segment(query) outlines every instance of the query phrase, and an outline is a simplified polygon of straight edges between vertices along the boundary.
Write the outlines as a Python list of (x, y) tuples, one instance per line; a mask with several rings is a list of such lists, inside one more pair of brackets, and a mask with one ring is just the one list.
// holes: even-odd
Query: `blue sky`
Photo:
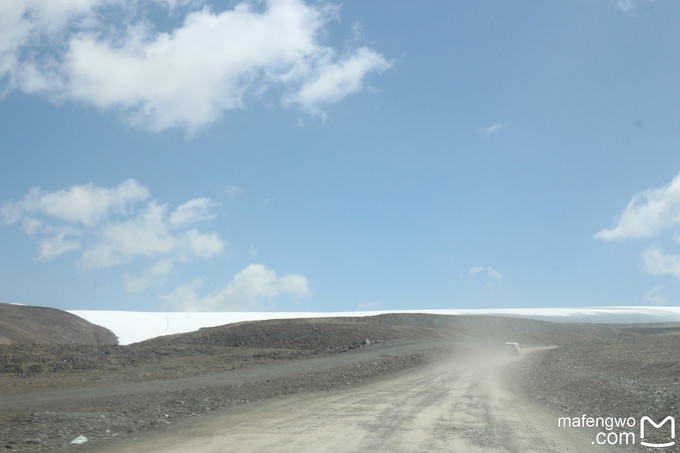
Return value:
[(473, 308), (675, 304), (680, 292), (680, 112), (679, 3), (661, 0), (424, 2), (305, 2), (301, 0), (238, 3), (197, 0), (73, 0), (61, 2), (11, 0), (0, 5), (0, 301), (71, 309), (340, 311), (362, 309)]

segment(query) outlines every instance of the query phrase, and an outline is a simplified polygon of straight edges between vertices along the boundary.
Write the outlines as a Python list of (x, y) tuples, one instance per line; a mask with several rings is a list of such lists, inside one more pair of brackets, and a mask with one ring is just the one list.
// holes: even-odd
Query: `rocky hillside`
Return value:
[(217, 327), (204, 328), (193, 332), (159, 337), (139, 343), (139, 347), (159, 349), (178, 347), (220, 347), (281, 348), (312, 353), (331, 353), (359, 347), (367, 341), (378, 342), (405, 339), (445, 339), (457, 342), (467, 342), (501, 344), (506, 341), (516, 341), (523, 344), (544, 345), (562, 345), (577, 340), (600, 340), (623, 335), (618, 329), (601, 326), (564, 324), (517, 318), (486, 316), (466, 316), (394, 313), (368, 317), (348, 318), (313, 318), (241, 322)]
[(0, 344), (64, 344), (113, 345), (118, 344), (118, 339), (110, 330), (90, 323), (82, 318), (61, 310), (51, 308), (17, 305), (0, 303)]

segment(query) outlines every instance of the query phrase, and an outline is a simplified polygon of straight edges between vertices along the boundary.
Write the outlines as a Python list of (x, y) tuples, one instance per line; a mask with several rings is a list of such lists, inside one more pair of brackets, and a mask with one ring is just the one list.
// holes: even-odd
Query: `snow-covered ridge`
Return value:
[(680, 307), (658, 307), (640, 306), (620, 307), (543, 308), (479, 309), (400, 310), (343, 312), (143, 312), (87, 310), (69, 310), (69, 312), (112, 331), (119, 337), (120, 344), (130, 344), (159, 336), (194, 331), (204, 327), (210, 327), (245, 321), (274, 319), (370, 316), (388, 313), (421, 313), (459, 315), (494, 315), (519, 317), (557, 322), (598, 323), (633, 323), (680, 322)]

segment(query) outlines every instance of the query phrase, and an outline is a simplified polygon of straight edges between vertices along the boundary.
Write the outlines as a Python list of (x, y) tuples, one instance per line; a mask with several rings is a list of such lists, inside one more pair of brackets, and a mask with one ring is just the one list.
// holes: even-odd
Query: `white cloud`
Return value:
[(643, 266), (643, 270), (652, 275), (669, 275), (680, 279), (680, 256), (674, 255), (667, 255), (658, 247), (651, 247), (642, 252)]
[(25, 218), (23, 222), (22, 228), (27, 235), (32, 236), (36, 234), (39, 230), (42, 225), (42, 221), (32, 218)]
[(226, 196), (230, 199), (232, 199), (237, 195), (244, 193), (244, 189), (238, 186), (234, 185), (228, 185), (224, 187), (224, 192)]
[[(658, 236), (668, 232), (675, 242), (680, 242), (680, 174), (667, 185), (659, 188), (646, 190), (634, 195), (619, 218), (614, 228), (604, 229), (595, 234), (595, 238), (607, 241), (648, 238)], [(642, 269), (647, 273), (653, 275), (668, 275), (680, 279), (680, 255), (665, 254), (659, 246), (651, 246), (642, 252)], [(644, 297), (653, 300), (653, 294), (649, 293)]]
[(276, 272), (267, 268), (261, 264), (251, 264), (237, 274), (229, 284), (224, 288), (202, 297), (196, 293), (203, 281), (198, 279), (179, 287), (173, 293), (161, 297), (169, 309), (184, 311), (253, 311), (262, 310), (262, 301), (270, 301), (281, 295), (287, 295), (296, 299), (308, 297), (312, 294), (306, 277), (296, 274), (289, 274), (279, 277)]
[(478, 273), (483, 271), (485, 269), (481, 266), (474, 266), (470, 268), (469, 273), (472, 275), (474, 275)]
[(98, 223), (113, 213), (123, 214), (128, 211), (129, 205), (145, 200), (150, 196), (147, 188), (141, 185), (134, 180), (130, 179), (113, 188), (103, 188), (89, 184), (69, 187), (69, 189), (49, 192), (39, 188), (33, 188), (21, 201), (5, 203), (0, 207), (0, 215), (6, 224), (12, 224), (27, 214), (42, 214), (72, 223), (78, 223), (88, 226), (92, 226)]
[(219, 204), (207, 198), (198, 198), (188, 201), (171, 211), (169, 205), (147, 200), (150, 196), (150, 190), (133, 180), (128, 180), (113, 188), (101, 187), (92, 184), (73, 186), (68, 189), (50, 192), (34, 187), (22, 200), (0, 204), (0, 218), (6, 226), (20, 222), (25, 233), (38, 239), (38, 259), (44, 263), (69, 252), (80, 251), (76, 264), (81, 270), (94, 270), (129, 264), (138, 260), (154, 260), (155, 263), (138, 276), (126, 275), (124, 284), (129, 292), (139, 292), (148, 287), (159, 283), (179, 263), (210, 258), (224, 251), (225, 243), (217, 234), (202, 232), (193, 226), (199, 222), (214, 218)]
[(499, 281), (503, 278), (501, 273), (489, 266), (487, 269), (487, 275), (493, 279)]
[(149, 287), (162, 284), (165, 279), (174, 269), (174, 262), (170, 259), (165, 258), (158, 261), (144, 271), (141, 275), (133, 276), (126, 274), (124, 280), (124, 285), (126, 292), (134, 294), (140, 293)]
[(81, 231), (70, 227), (65, 227), (53, 228), (54, 227), (46, 229), (51, 233), (54, 233), (54, 236), (42, 240), (39, 244), (39, 254), (38, 259), (43, 262), (49, 261), (65, 253), (81, 249), (82, 245), (79, 240), (71, 239), (81, 235)]
[(634, 0), (612, 0), (613, 3), (616, 8), (623, 12), (627, 13), (632, 11), (635, 7), (636, 6)]
[(153, 0), (158, 3), (167, 7), (171, 11), (177, 8), (184, 6), (199, 6), (202, 2), (199, 0)]
[(203, 283), (203, 279), (196, 279), (187, 284), (177, 287), (173, 293), (161, 297), (164, 302), (165, 309), (175, 311), (213, 311), (208, 306), (213, 304), (213, 299), (210, 295), (203, 298), (199, 297), (196, 292)]
[(187, 255), (196, 258), (208, 258), (222, 252), (225, 245), (216, 233), (201, 233), (196, 229), (192, 229), (178, 236), (179, 247), (178, 248), (183, 258), (186, 259)]
[(224, 111), (243, 107), (247, 102), (275, 89), (280, 92), (285, 105), (298, 105), (307, 110), (317, 112), (321, 105), (338, 101), (363, 89), (366, 75), (387, 69), (390, 65), (384, 57), (375, 51), (352, 42), (348, 53), (343, 55), (333, 48), (321, 43), (326, 24), (338, 17), (339, 8), (322, 2), (307, 3), (302, 0), (271, 0), (263, 2), (240, 2), (227, 11), (215, 12), (208, 7), (178, 11), (186, 5), (206, 5), (205, 1), (160, 0), (156, 1), (176, 14), (184, 14), (184, 22), (174, 30), (160, 31), (155, 28), (140, 2), (133, 0), (28, 0), (24, 1), (0, 2), (0, 85), (0, 93), (15, 90), (86, 103), (104, 109), (120, 111), (131, 124), (154, 131), (180, 127), (192, 132), (217, 120)]
[(502, 274), (491, 266), (486, 267), (475, 265), (469, 269), (469, 274), (472, 275), (483, 273), (492, 280), (499, 281), (503, 280)]
[(38, 41), (41, 35), (53, 36), (62, 31), (68, 22), (90, 11), (93, 6), (97, 4), (100, 0), (62, 0), (58, 1), (46, 0), (5, 0), (0, 3), (0, 78), (12, 76), (16, 72), (21, 69), (19, 50), (33, 41)]
[(669, 301), (667, 297), (662, 293), (662, 288), (659, 286), (654, 286), (643, 294), (642, 298), (645, 303), (655, 305), (661, 306), (668, 305)]
[(185, 203), (177, 208), (170, 216), (170, 223), (173, 228), (178, 228), (185, 227), (204, 220), (209, 220), (215, 218), (216, 216), (215, 210), (221, 205), (207, 198), (197, 198)]
[(360, 48), (352, 55), (341, 61), (325, 63), (318, 68), (315, 76), (301, 87), (297, 93), (289, 98), (288, 102), (299, 104), (309, 111), (318, 112), (321, 105), (328, 103), (338, 102), (350, 94), (360, 91), (363, 87), (363, 82), (367, 74), (371, 72), (380, 72), (388, 69), (391, 65), (383, 56), (367, 48)]
[(171, 253), (177, 248), (177, 240), (170, 232), (165, 219), (166, 207), (152, 202), (142, 214), (137, 217), (120, 222), (110, 222), (103, 226), (94, 244), (84, 251), (79, 263), (85, 269), (105, 268), (128, 263), (138, 256), (152, 257)]
[(509, 127), (509, 123), (507, 123), (499, 122), (483, 128), (478, 129), (477, 132), (483, 135), (491, 135), (496, 133), (503, 129)]
[(658, 234), (663, 230), (680, 227), (680, 175), (677, 175), (669, 185), (656, 189), (643, 191), (633, 196), (614, 228), (602, 230), (593, 236), (598, 239), (608, 240), (620, 240), (630, 238), (647, 238)]
[(177, 226), (168, 221), (166, 213), (167, 207), (151, 202), (142, 214), (134, 218), (121, 222), (110, 222), (102, 228), (95, 243), (84, 251), (79, 264), (86, 269), (108, 268), (117, 265), (129, 263), (137, 257), (153, 257), (177, 254), (179, 259), (184, 260), (188, 257), (199, 258), (206, 258), (219, 253), (223, 250), (224, 244), (216, 234), (201, 233), (195, 229), (176, 234), (170, 229)]

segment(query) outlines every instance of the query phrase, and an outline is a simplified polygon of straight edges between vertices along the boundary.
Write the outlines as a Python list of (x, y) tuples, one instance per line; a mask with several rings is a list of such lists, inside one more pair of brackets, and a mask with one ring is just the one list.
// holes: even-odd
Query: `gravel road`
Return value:
[(404, 356), (421, 353), (425, 350), (450, 349), (451, 343), (431, 341), (411, 341), (393, 344), (377, 344), (370, 348), (359, 349), (345, 354), (302, 360), (272, 363), (255, 367), (185, 378), (135, 382), (124, 382), (103, 386), (54, 391), (40, 391), (3, 396), (0, 402), (0, 408), (7, 411), (18, 410), (38, 410), (75, 402), (80, 405), (89, 400), (94, 401), (105, 398), (133, 397), (168, 392), (174, 392), (209, 387), (234, 386), (264, 382), (269, 382), (280, 379), (288, 379), (310, 373), (319, 373), (350, 366), (356, 366), (386, 357)]
[[(450, 354), (451, 345), (447, 342), (422, 340), (374, 344), (344, 353), (302, 360), (280, 360), (256, 366), (185, 378), (134, 382), (119, 382), (58, 390), (27, 392), (0, 395), (0, 447), (8, 451), (25, 452), (53, 451), (57, 452), (94, 451), (102, 445), (112, 445), (123, 440), (136, 437), (149, 430), (161, 431), (165, 428), (174, 429), (185, 420), (212, 414), (227, 407), (240, 406), (277, 396), (305, 392), (316, 392), (345, 387), (436, 360)], [(83, 445), (73, 445), (69, 442), (79, 436), (84, 436), (89, 440)]]
[(508, 388), (508, 370), (518, 358), (487, 351), (479, 351), (475, 354), (458, 354), (454, 358), (403, 372), (365, 384), (331, 392), (292, 395), (225, 411), (207, 418), (176, 426), (166, 432), (101, 450), (101, 453), (150, 452), (271, 452), (413, 452), (417, 451), (442, 452), (460, 451), (473, 452), (562, 452), (609, 451), (600, 446), (593, 446), (591, 437), (579, 430), (558, 429), (555, 415), (530, 403)]

